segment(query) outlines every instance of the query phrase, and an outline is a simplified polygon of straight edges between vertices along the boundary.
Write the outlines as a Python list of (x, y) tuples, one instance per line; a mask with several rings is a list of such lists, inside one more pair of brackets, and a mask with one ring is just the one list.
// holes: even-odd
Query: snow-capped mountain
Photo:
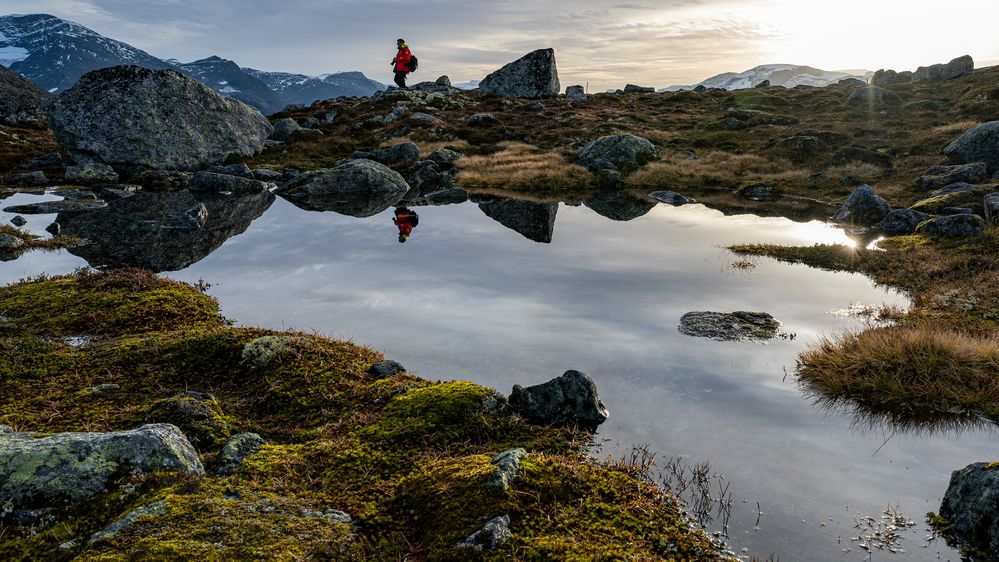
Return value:
[(154, 69), (171, 68), (170, 64), (129, 45), (103, 36), (81, 25), (44, 14), (0, 16), (0, 63), (28, 78), (47, 91), (55, 93), (71, 87), (83, 74), (97, 69), (124, 64), (134, 64)]
[(386, 86), (368, 79), (361, 72), (346, 72), (313, 77), (284, 73), (273, 73), (241, 68), (235, 62), (215, 56), (185, 64), (175, 59), (160, 59), (125, 43), (105, 37), (81, 25), (46, 14), (0, 16), (0, 64), (24, 76), (51, 93), (58, 93), (73, 86), (80, 77), (90, 71), (108, 67), (129, 64), (155, 69), (173, 69), (193, 77), (219, 92), (256, 107), (266, 114), (281, 110), (285, 105), (293, 103), (311, 103), (316, 100), (344, 96), (370, 95)]
[(460, 83), (451, 84), (453, 87), (462, 90), (471, 90), (479, 88), (480, 80), (469, 80), (471, 81)]
[(854, 78), (866, 81), (870, 73), (866, 71), (827, 71), (806, 66), (779, 64), (773, 65), (762, 65), (740, 73), (729, 72), (718, 75), (693, 85), (687, 86), (671, 86), (664, 91), (689, 90), (701, 85), (707, 88), (721, 88), (731, 90), (751, 88), (765, 81), (769, 81), (773, 86), (783, 86), (789, 88), (801, 85), (820, 87), (828, 86), (847, 78)]
[(369, 79), (362, 72), (345, 72), (314, 76), (277, 72), (270, 72), (246, 68), (244, 71), (250, 76), (262, 82), (279, 95), (285, 104), (310, 104), (315, 101), (343, 96), (368, 96), (386, 88), (385, 84)]
[(273, 113), (281, 110), (287, 102), (283, 100), (279, 92), (275, 92), (264, 82), (238, 66), (235, 62), (215, 56), (188, 63), (181, 63), (176, 66), (179, 70), (221, 93), (239, 100), (258, 109), (265, 114)]

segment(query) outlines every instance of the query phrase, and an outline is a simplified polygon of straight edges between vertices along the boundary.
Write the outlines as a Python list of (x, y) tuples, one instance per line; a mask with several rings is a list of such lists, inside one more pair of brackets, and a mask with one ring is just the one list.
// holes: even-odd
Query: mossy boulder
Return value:
[(188, 392), (184, 394), (155, 402), (146, 414), (145, 419), (147, 423), (161, 423), (172, 424), (180, 429), (200, 452), (217, 452), (225, 445), (231, 434), (231, 429), (219, 405), (213, 396), (203, 393)]
[(917, 202), (910, 207), (914, 211), (930, 214), (940, 214), (946, 208), (962, 207), (970, 209), (977, 214), (984, 215), (984, 196), (996, 191), (996, 185), (991, 184), (973, 187), (969, 186), (965, 189), (928, 198)]

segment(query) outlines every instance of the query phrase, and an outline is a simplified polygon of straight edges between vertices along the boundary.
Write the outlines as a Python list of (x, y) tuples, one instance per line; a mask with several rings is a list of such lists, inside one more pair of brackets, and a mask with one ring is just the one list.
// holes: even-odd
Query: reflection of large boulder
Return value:
[(647, 200), (635, 198), (617, 193), (608, 193), (598, 195), (586, 201), (584, 205), (600, 215), (615, 221), (630, 221), (645, 215), (655, 207), (656, 203)]
[(374, 161), (360, 159), (350, 161), (330, 169), (320, 169), (301, 174), (275, 192), (302, 209), (313, 211), (333, 211), (341, 214), (358, 217), (370, 217), (399, 202), (411, 188), (400, 174)]
[(245, 231), (253, 220), (262, 215), (276, 199), (268, 192), (243, 196), (199, 195), (184, 191), (175, 193), (140, 192), (126, 198), (111, 201), (107, 208), (89, 212), (60, 214), (57, 219), (63, 234), (88, 239), (88, 244), (72, 248), (70, 252), (83, 258), (93, 267), (143, 267), (157, 272), (181, 270), (209, 255), (228, 239)]
[(524, 201), (515, 201), (497, 200), (482, 202), (478, 205), (484, 214), (510, 229), (535, 242), (548, 243), (552, 241), (555, 220), (558, 207), (558, 203), (536, 203)]
[(264, 142), (272, 132), (271, 124), (260, 112), (238, 101), (225, 97), (193, 79), (171, 70), (151, 70), (134, 66), (121, 66), (89, 72), (51, 104), (48, 111), (49, 121), (56, 138), (78, 163), (98, 161), (129, 172), (150, 168), (194, 171), (221, 162), (231, 154), (250, 156), (262, 150)]

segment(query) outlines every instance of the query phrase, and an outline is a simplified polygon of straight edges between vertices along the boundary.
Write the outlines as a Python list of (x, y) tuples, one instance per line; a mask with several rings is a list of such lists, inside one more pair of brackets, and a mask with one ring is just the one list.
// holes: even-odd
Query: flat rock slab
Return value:
[(780, 322), (769, 314), (762, 312), (737, 311), (729, 313), (713, 312), (691, 312), (684, 315), (681, 319), (679, 327), (680, 333), (693, 337), (711, 338), (720, 341), (759, 341), (772, 339), (779, 336)]
[(107, 203), (100, 200), (74, 199), (76, 200), (67, 200), (44, 202), (13, 206), (4, 208), (5, 212), (29, 215), (46, 214), (52, 214), (68, 212), (81, 212), (97, 210), (107, 207)]

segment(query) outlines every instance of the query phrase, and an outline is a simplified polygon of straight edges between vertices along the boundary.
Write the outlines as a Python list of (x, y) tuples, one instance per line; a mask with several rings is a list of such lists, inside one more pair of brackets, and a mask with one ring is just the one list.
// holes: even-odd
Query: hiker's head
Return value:
[(405, 45), (405, 40), (401, 38), (397, 40), (397, 44), (400, 48)]

